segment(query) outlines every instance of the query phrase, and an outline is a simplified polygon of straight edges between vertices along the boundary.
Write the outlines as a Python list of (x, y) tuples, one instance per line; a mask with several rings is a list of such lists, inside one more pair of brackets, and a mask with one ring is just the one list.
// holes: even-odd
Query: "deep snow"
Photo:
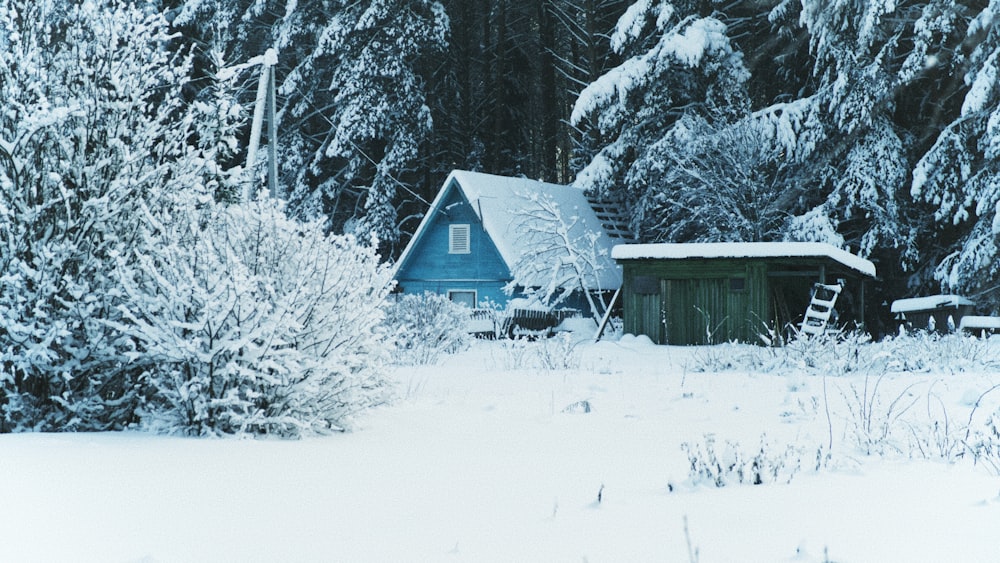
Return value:
[[(863, 387), (866, 373), (822, 377), (794, 366), (764, 371), (697, 372), (707, 360), (742, 350), (735, 346), (686, 348), (658, 346), (627, 337), (620, 342), (580, 343), (568, 357), (549, 350), (549, 359), (575, 364), (571, 369), (548, 369), (538, 363), (538, 346), (484, 341), (436, 366), (397, 368), (398, 400), (365, 416), (352, 433), (298, 441), (193, 439), (139, 434), (25, 434), (0, 436), (0, 561), (188, 562), (193, 561), (533, 561), (556, 562), (689, 561), (693, 554), (701, 562), (758, 561), (996, 561), (1000, 558), (1000, 479), (983, 464), (973, 465), (968, 458), (922, 460), (907, 446), (884, 457), (862, 455), (852, 438), (851, 396)], [(704, 444), (705, 434), (714, 434), (718, 450), (729, 440), (752, 454), (765, 434), (769, 452), (780, 453), (790, 444), (803, 451), (803, 468), (787, 483), (716, 487), (690, 481), (682, 443)], [(906, 416), (918, 436), (921, 418), (943, 420), (933, 412), (948, 412), (951, 425), (965, 424), (975, 398), (997, 381), (989, 369), (954, 373), (942, 368), (885, 375), (876, 414), (900, 394), (915, 401)], [(828, 442), (831, 428), (834, 436), (832, 460), (817, 473), (812, 454)], [(994, 410), (1000, 398), (979, 409), (978, 421)], [(568, 408), (586, 400), (592, 410)]]

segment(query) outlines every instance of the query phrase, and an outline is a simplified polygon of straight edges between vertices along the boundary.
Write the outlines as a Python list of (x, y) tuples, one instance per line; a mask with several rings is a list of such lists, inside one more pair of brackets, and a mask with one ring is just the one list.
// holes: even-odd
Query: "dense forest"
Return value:
[[(194, 53), (196, 78), (186, 88), (190, 99), (213, 95), (214, 75), (274, 48), (278, 51), (278, 154), (281, 184), (296, 215), (329, 217), (336, 232), (377, 232), (387, 256), (398, 254), (449, 170), (458, 168), (572, 183), (624, 202), (638, 241), (821, 240), (876, 260), (890, 296), (940, 290), (961, 292), (995, 304), (1000, 194), (996, 164), (1000, 93), (996, 85), (1000, 35), (993, 24), (996, 2), (862, 0), (667, 1), (577, 0), (374, 0), (366, 2), (261, 0), (165, 0), (162, 10), (180, 35), (173, 47)], [(257, 74), (247, 71), (234, 103), (253, 105)]]

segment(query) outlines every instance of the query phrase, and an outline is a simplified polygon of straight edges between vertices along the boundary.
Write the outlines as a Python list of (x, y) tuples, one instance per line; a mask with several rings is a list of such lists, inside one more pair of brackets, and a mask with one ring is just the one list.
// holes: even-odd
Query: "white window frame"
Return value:
[(449, 227), (449, 254), (471, 254), (471, 224), (451, 224)]
[[(477, 290), (471, 289), (450, 289), (446, 291), (449, 301), (455, 302), (453, 296), (456, 294), (472, 294), (472, 302), (471, 309), (475, 309), (478, 302), (478, 297)], [(463, 302), (459, 302), (457, 303), (464, 304)]]

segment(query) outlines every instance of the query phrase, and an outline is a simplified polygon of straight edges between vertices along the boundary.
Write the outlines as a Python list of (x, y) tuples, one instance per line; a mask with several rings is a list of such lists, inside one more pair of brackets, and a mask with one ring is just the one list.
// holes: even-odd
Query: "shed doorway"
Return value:
[(691, 344), (712, 344), (728, 340), (732, 338), (728, 307), (730, 282), (729, 278), (710, 278), (708, 279), (665, 279), (661, 281), (661, 301), (664, 305), (664, 335), (663, 342), (681, 342)]

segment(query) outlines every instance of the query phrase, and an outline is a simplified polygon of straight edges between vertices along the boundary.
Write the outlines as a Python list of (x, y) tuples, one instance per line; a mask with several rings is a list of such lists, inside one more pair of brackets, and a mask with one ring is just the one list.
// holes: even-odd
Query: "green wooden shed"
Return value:
[(613, 248), (612, 257), (623, 266), (622, 310), (625, 333), (646, 335), (659, 344), (686, 345), (705, 344), (729, 341), (762, 342), (761, 336), (771, 331), (787, 332), (788, 328), (799, 324), (809, 304), (814, 283), (842, 283), (844, 287), (836, 306), (840, 325), (853, 321), (863, 327), (865, 283), (876, 277), (875, 267), (871, 262), (828, 244), (815, 243), (664, 243), (619, 245)]

